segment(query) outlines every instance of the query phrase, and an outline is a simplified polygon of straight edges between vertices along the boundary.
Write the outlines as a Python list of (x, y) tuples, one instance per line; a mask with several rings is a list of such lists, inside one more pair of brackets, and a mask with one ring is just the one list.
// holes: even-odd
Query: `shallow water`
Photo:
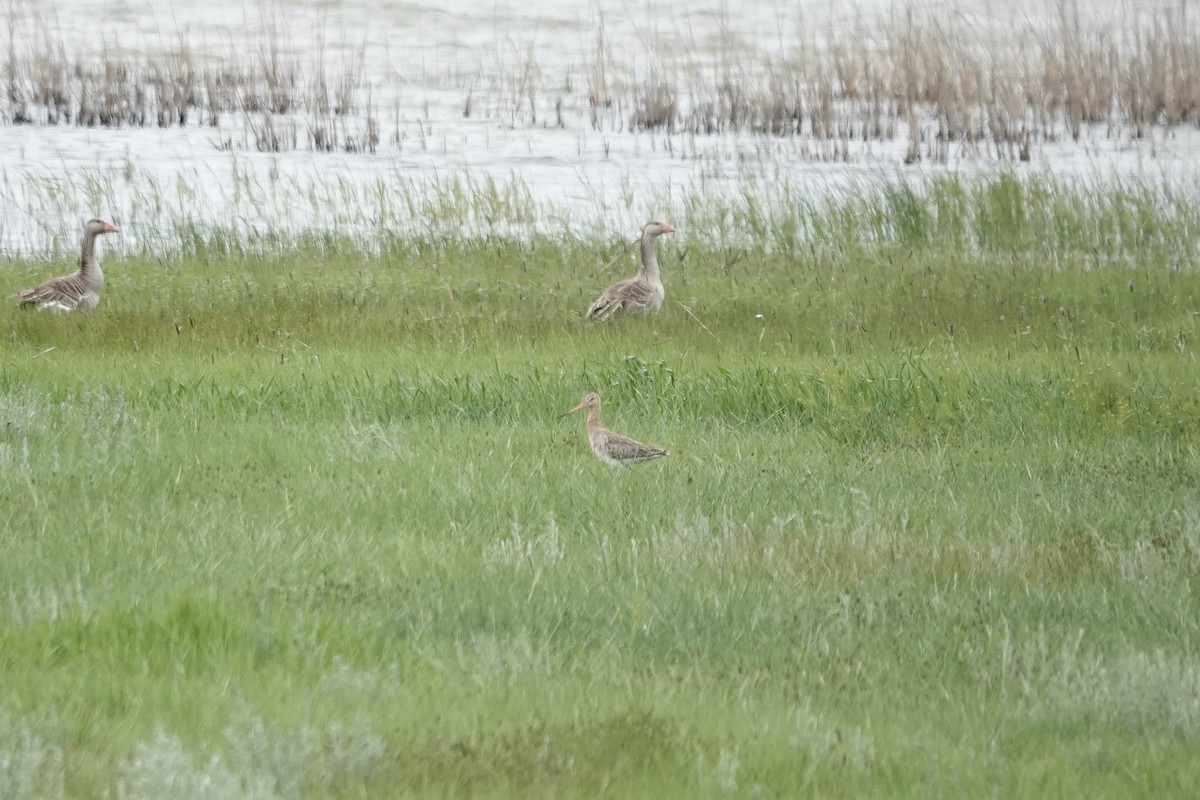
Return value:
[[(1064, 137), (1035, 144), (1028, 164), (1017, 163), (986, 146), (950, 143), (941, 157), (905, 166), (906, 132), (870, 141), (740, 133), (692, 134), (639, 130), (617, 109), (595, 125), (581, 85), (596, 60), (598, 31), (603, 30), (607, 65), (621, 81), (648, 74), (660, 66), (673, 75), (710, 69), (733, 53), (749, 70), (761, 58), (858, 38), (911, 7), (878, 0), (854, 4), (805, 0), (729, 3), (659, 0), (633, 4), (613, 0), (494, 2), (483, 8), (465, 0), (438, 3), (391, 0), (332, 0), (279, 4), (224, 0), (159, 4), (150, 0), (54, 2), (18, 1), (0, 32), (0, 51), (61, 50), (69, 61), (98, 61), (107, 53), (150, 59), (185, 42), (200, 66), (262, 61), (273, 43), (307, 81), (321, 64), (331, 76), (361, 69), (358, 112), (334, 120), (343, 143), (363, 140), (368, 97), (379, 132), (374, 152), (312, 152), (307, 139), (312, 117), (303, 113), (274, 115), (271, 122), (297, 143), (285, 153), (263, 153), (254, 148), (254, 115), (225, 112), (214, 126), (196, 117), (183, 127), (80, 127), (72, 125), (0, 125), (0, 254), (46, 254), (72, 249), (81, 221), (96, 215), (115, 220), (124, 234), (109, 246), (127, 250), (172, 248), (180, 226), (223, 229), (246, 235), (267, 231), (328, 230), (346, 233), (437, 228), (439, 208), (452, 208), (455, 184), (469, 193), (516, 186), (521, 214), (498, 202), (494, 219), (448, 217), (477, 231), (536, 225), (579, 230), (633, 230), (652, 215), (671, 220), (688, 197), (737, 203), (748, 187), (767, 193), (780, 186), (815, 199), (886, 180), (913, 180), (948, 170), (1032, 169), (1091, 178), (1111, 175), (1194, 181), (1200, 136), (1192, 125), (1152, 129), (1144, 139), (1112, 126), (1086, 127), (1079, 143)], [(1007, 35), (1052, 24), (1058, 4), (1030, 2), (1013, 11), (981, 0), (962, 0), (938, 15), (1002, 47)], [(1081, 9), (1099, 26), (1184, 3), (1114, 2)]]

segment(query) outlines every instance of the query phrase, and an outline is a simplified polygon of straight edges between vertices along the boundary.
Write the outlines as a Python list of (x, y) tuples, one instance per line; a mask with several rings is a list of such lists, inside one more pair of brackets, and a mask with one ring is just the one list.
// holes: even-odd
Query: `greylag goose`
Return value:
[(104, 279), (95, 251), (96, 238), (101, 234), (116, 233), (120, 230), (108, 222), (98, 219), (92, 219), (85, 224), (79, 269), (72, 274), (50, 279), (31, 289), (25, 290), (13, 295), (21, 307), (35, 306), (40, 310), (67, 312), (77, 310), (91, 310), (97, 306), (103, 289)]
[(587, 407), (588, 413), (586, 425), (589, 443), (594, 454), (604, 463), (613, 467), (622, 467), (666, 456), (668, 451), (656, 446), (644, 444), (613, 432), (600, 425), (600, 407), (601, 403), (599, 395), (593, 392), (586, 395), (580, 404), (561, 415), (560, 419)]
[(640, 242), (641, 266), (634, 277), (618, 282), (607, 288), (588, 310), (586, 318), (604, 320), (618, 312), (637, 313), (657, 312), (661, 307), (666, 294), (660, 275), (656, 255), (656, 240), (660, 235), (676, 232), (673, 227), (663, 222), (651, 221), (644, 226)]

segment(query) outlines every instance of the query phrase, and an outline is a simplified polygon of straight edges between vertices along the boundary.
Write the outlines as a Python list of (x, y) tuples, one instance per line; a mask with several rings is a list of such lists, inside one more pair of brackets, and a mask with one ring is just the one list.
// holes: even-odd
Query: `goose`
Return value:
[(79, 269), (74, 273), (45, 281), (34, 288), (22, 291), (12, 296), (22, 308), (35, 306), (40, 310), (50, 310), (58, 312), (68, 312), (78, 310), (89, 311), (97, 306), (103, 289), (104, 277), (95, 253), (95, 243), (98, 236), (109, 233), (118, 233), (119, 229), (110, 223), (99, 219), (92, 219), (85, 224), (82, 243)]
[(588, 410), (586, 425), (590, 447), (598, 459), (609, 466), (621, 468), (626, 466), (667, 456), (669, 451), (659, 447), (638, 442), (601, 426), (600, 421), (601, 400), (597, 393), (593, 392), (586, 395), (578, 405), (561, 415), (560, 419), (585, 408)]
[(659, 221), (650, 221), (643, 227), (640, 243), (641, 266), (634, 277), (620, 281), (607, 288), (588, 310), (587, 319), (605, 320), (619, 312), (644, 314), (659, 311), (665, 297), (665, 291), (660, 275), (656, 255), (656, 239), (661, 235), (676, 232), (674, 227)]

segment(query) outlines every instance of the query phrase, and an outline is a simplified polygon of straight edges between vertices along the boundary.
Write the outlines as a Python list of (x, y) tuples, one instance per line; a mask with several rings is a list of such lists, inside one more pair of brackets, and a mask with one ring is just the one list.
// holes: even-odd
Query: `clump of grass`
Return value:
[(45, 797), (55, 798), (64, 796), (64, 774), (63, 753), (60, 747), (43, 739), (35, 730), (4, 715), (0, 715), (0, 763), (4, 767), (0, 774), (0, 789), (6, 797), (19, 798)]

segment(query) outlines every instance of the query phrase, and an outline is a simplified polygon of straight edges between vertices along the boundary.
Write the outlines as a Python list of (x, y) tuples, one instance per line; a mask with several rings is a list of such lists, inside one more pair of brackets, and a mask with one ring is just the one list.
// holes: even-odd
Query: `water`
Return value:
[[(151, 63), (185, 43), (199, 69), (261, 64), (275, 46), (281, 64), (297, 68), (303, 93), (323, 67), (329, 83), (350, 74), (358, 81), (356, 112), (327, 119), (339, 141), (337, 152), (312, 152), (313, 114), (222, 113), (215, 125), (194, 112), (185, 126), (0, 125), (0, 252), (10, 255), (70, 251), (84, 219), (102, 215), (120, 224), (124, 235), (110, 245), (127, 250), (172, 248), (181, 225), (248, 235), (270, 231), (327, 230), (354, 234), (454, 226), (487, 229), (540, 226), (566, 230), (634, 230), (651, 216), (672, 220), (689, 197), (736, 204), (749, 187), (768, 196), (779, 185), (817, 198), (888, 180), (914, 180), (946, 170), (1034, 169), (1079, 176), (1131, 175), (1155, 180), (1196, 174), (1199, 138), (1194, 125), (1154, 128), (1142, 139), (1121, 126), (1089, 125), (1078, 143), (1067, 136), (1035, 142), (1028, 165), (996, 154), (990, 146), (949, 143), (937, 157), (906, 166), (907, 130), (871, 141), (731, 132), (705, 133), (637, 129), (630, 106), (602, 109), (598, 126), (586, 93), (590, 73), (602, 59), (612, 83), (624, 85), (664, 74), (672, 86), (687, 76), (715, 76), (732, 59), (752, 87), (754, 71), (769, 59), (865, 40), (910, 9), (880, 0), (856, 4), (804, 0), (728, 3), (697, 0), (505, 2), (354, 0), (280, 3), (215, 0), (176, 3), (15, 0), (0, 30), (0, 52), (29, 54), (61, 51), (66, 62), (100, 65), (106, 56)], [(999, 11), (986, 0), (961, 0), (950, 9), (938, 5), (937, 19), (1003, 49), (1008, 37), (1054, 26), (1059, 4), (1031, 2)], [(1090, 25), (1118, 27), (1137, 15), (1187, 8), (1187, 3), (1112, 2), (1084, 6)], [(288, 142), (282, 153), (258, 152), (254, 131), (268, 119)], [(463, 202), (512, 191), (484, 213), (458, 214)], [(368, 116), (375, 121), (377, 143), (367, 149)], [(10, 122), (12, 110), (0, 99), (0, 121)], [(922, 118), (922, 132), (934, 129), (932, 118)]]

